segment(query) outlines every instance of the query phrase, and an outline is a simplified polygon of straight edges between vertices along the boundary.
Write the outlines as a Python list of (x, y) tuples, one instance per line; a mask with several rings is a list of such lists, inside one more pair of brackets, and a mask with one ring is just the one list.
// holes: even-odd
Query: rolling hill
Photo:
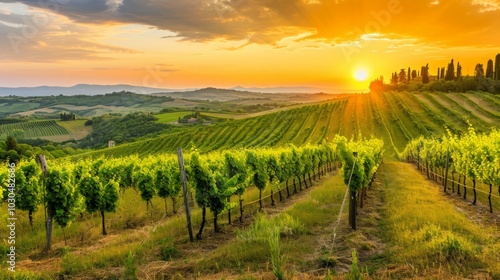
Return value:
[(79, 84), (71, 87), (50, 86), (30, 87), (20, 87), (16, 88), (4, 87), (0, 87), (0, 96), (7, 96), (11, 95), (20, 96), (40, 96), (63, 95), (69, 96), (76, 95), (93, 95), (104, 94), (113, 92), (128, 91), (144, 94), (148, 94), (158, 92), (176, 91), (174, 90), (157, 88), (133, 86), (129, 85), (99, 85)]
[(446, 133), (446, 129), (456, 133), (466, 131), (470, 123), (479, 131), (486, 131), (491, 128), (500, 126), (500, 97), (486, 93), (430, 93), (386, 92), (357, 95), (351, 95), (331, 101), (326, 101), (311, 105), (304, 105), (259, 116), (233, 120), (219, 124), (173, 134), (166, 134), (156, 138), (118, 146), (111, 149), (92, 152), (84, 155), (99, 156), (117, 156), (133, 154), (142, 155), (169, 152), (173, 152), (178, 147), (195, 147), (205, 152), (214, 150), (238, 147), (284, 146), (288, 144), (301, 145), (308, 143), (318, 143), (336, 134), (340, 134), (353, 139), (374, 137), (383, 139), (386, 145), (386, 155), (394, 159), (410, 140), (421, 136), (438, 136)]

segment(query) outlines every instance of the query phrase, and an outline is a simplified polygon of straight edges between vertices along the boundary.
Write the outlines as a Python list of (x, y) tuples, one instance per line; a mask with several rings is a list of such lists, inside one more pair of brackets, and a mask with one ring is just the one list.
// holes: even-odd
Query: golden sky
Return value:
[(417, 69), (429, 62), (431, 75), (453, 58), (462, 64), (465, 74), (472, 74), (476, 63), (485, 63), (500, 52), (500, 0), (252, 0), (38, 0), (10, 1), (0, 0), (0, 86), (34, 86), (47, 85), (70, 86), (81, 83), (96, 84), (123, 84), (167, 88), (236, 87), (283, 87), (308, 86), (331, 92), (356, 91), (367, 91), (369, 81), (357, 82), (352, 75), (361, 69), (368, 72), (368, 80), (384, 75), (388, 81), (392, 72), (405, 68)]

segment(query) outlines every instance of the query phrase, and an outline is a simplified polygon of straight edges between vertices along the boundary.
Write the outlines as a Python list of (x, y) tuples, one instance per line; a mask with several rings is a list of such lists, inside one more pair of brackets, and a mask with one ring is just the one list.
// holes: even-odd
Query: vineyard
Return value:
[[(42, 276), (102, 279), (124, 277), (131, 265), (139, 266), (141, 277), (188, 279), (207, 272), (215, 274), (228, 269), (241, 275), (261, 270), (270, 271), (278, 279), (288, 279), (294, 270), (317, 271), (320, 279), (332, 271), (347, 272), (352, 260), (344, 252), (356, 247), (363, 260), (374, 258), (366, 275), (389, 264), (398, 263), (403, 272), (384, 270), (379, 278), (388, 279), (427, 274), (429, 269), (441, 270), (440, 263), (446, 263), (452, 276), (469, 275), (475, 269), (492, 268), (485, 273), (489, 276), (500, 274), (500, 268), (492, 266), (488, 256), (498, 259), (493, 231), (488, 229), (480, 236), (475, 226), (465, 222), (447, 221), (448, 217), (458, 220), (455, 209), (444, 205), (438, 195), (428, 190), (439, 183), (441, 192), (476, 206), (486, 205), (491, 213), (500, 209), (500, 110), (500, 97), (484, 93), (424, 93), (388, 92), (344, 97), (311, 105), (296, 106), (253, 117), (235, 119), (212, 125), (192, 128), (154, 138), (47, 162), (47, 171), (43, 172), (38, 158), (22, 161), (14, 168), (1, 167), (0, 174), (3, 189), (8, 190), (9, 173), (15, 171), (17, 191), (16, 198), (19, 220), (17, 238), (20, 270), (23, 276), (36, 278)], [(35, 124), (49, 124), (75, 134), (84, 123), (44, 121)], [(376, 230), (384, 231), (382, 246), (372, 240)], [(174, 153), (179, 146), (184, 150), (183, 165)], [(348, 203), (348, 227), (342, 224), (342, 215)], [(408, 269), (408, 260), (415, 257), (423, 260)], [(5, 124), (0, 127), (28, 125), (32, 122)], [(399, 159), (416, 164), (416, 168), (402, 162), (390, 162)], [(401, 253), (402, 243), (412, 249)], [(390, 247), (390, 253), (381, 253), (385, 245)], [(164, 120), (179, 118), (167, 113)], [(0, 194), (7, 203), (8, 191)], [(336, 235), (340, 244), (333, 250)], [(183, 190), (183, 172), (187, 189)], [(8, 251), (5, 243), (0, 249)], [(377, 213), (369, 212), (378, 207)]]
[[(328, 172), (332, 172), (342, 161), (345, 183), (350, 185), (351, 191), (360, 193), (362, 206), (363, 191), (369, 184), (377, 169), (382, 158), (382, 142), (378, 140), (355, 142), (349, 142), (346, 138), (337, 136), (332, 143), (275, 149), (229, 150), (202, 155), (195, 150), (185, 155), (185, 168), (187, 175), (191, 207), (196, 202), (195, 211), (201, 212), (201, 220), (194, 223), (200, 226), (195, 237), (200, 241), (209, 215), (206, 210), (210, 210), (214, 232), (218, 234), (221, 215), (226, 214), (228, 225), (237, 220), (241, 224), (247, 215), (263, 210), (263, 200), (270, 200), (270, 207), (283, 202), (298, 193), (312, 186), (314, 181), (318, 180)], [(107, 235), (106, 213), (115, 213), (119, 208), (125, 193), (130, 194), (130, 189), (137, 193), (143, 202), (149, 217), (163, 213), (162, 217), (169, 215), (168, 204), (170, 200), (172, 216), (181, 209), (178, 205), (181, 188), (180, 169), (176, 157), (169, 155), (157, 155), (140, 159), (135, 156), (105, 160), (83, 161), (76, 163), (47, 162), (48, 171), (43, 175), (39, 164), (33, 160), (19, 163), (16, 169), (16, 184), (23, 187), (16, 193), (16, 205), (18, 209), (26, 211), (30, 228), (41, 228), (35, 224), (37, 210), (44, 207), (49, 220), (53, 221), (61, 228), (65, 242), (76, 235), (85, 234), (73, 232), (66, 236), (65, 229), (76, 220), (77, 213), (99, 213), (101, 217), (103, 235)], [(49, 225), (46, 247), (50, 250), (52, 241), (52, 225)], [(36, 246), (32, 248), (22, 248), (28, 252), (40, 247), (42, 240), (25, 242)], [(155, 197), (165, 204), (163, 211), (152, 205)], [(7, 182), (7, 168), (3, 168), (0, 177), (2, 182)], [(116, 220), (121, 214), (112, 214), (115, 226), (128, 222)], [(248, 199), (253, 199), (251, 194), (257, 192), (259, 196), (251, 202), (242, 203)], [(353, 165), (353, 154), (355, 150), (357, 164)]]
[(483, 93), (427, 93), (387, 92), (378, 94), (356, 95), (334, 101), (330, 101), (315, 105), (309, 105), (251, 118), (234, 120), (219, 124), (162, 136), (152, 139), (121, 145), (109, 150), (92, 152), (86, 155), (94, 157), (105, 156), (121, 156), (136, 154), (140, 156), (165, 152), (174, 152), (177, 147), (195, 147), (203, 152), (234, 148), (286, 146), (289, 142), (298, 146), (308, 143), (316, 144), (336, 134), (355, 139), (372, 136), (384, 140), (387, 157), (397, 159), (409, 141), (417, 138), (422, 135), (426, 137), (444, 135), (447, 129), (456, 134), (466, 132), (470, 123), (480, 132), (487, 132), (490, 128), (500, 126), (499, 96)]
[(20, 122), (16, 123), (0, 125), (0, 137), (5, 137), (9, 135), (12, 131), (17, 130), (24, 132), (25, 138), (39, 138), (49, 136), (64, 135), (69, 133), (67, 129), (59, 125), (56, 121), (52, 120), (46, 120), (44, 121)]

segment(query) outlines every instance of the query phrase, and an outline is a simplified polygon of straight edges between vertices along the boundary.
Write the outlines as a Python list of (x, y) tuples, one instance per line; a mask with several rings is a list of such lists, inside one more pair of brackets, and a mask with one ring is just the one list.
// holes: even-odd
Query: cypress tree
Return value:
[(8, 136), (6, 140), (6, 151), (15, 150), (17, 149), (17, 140), (12, 136)]
[(448, 69), (447, 67), (445, 79), (447, 81), (453, 81), (455, 77), (454, 70), (454, 61), (452, 58), (451, 63), (448, 64)]
[(403, 84), (407, 82), (407, 76), (405, 70), (406, 69), (401, 69), (399, 75), (399, 82)]
[(484, 71), (483, 64), (478, 63), (475, 68), (475, 74), (476, 78), (479, 78), (484, 77)]
[(429, 83), (428, 68), (429, 70), (428, 65), (428, 63), (424, 68), (423, 66), (421, 71), (422, 73), (422, 82), (423, 84), (427, 84)]
[(495, 78), (496, 80), (500, 80), (500, 53), (498, 54), (497, 55), (495, 61)]
[(462, 77), (462, 67), (459, 62), (458, 64), (457, 62), (457, 74), (456, 78), (459, 79)]
[(412, 68), (408, 67), (408, 73), (407, 71), (408, 78), (408, 82), (412, 81), (411, 80), (411, 69)]
[(493, 60), (489, 59), (487, 65), (486, 74), (486, 78), (494, 79), (492, 78), (494, 78), (493, 73), (494, 75), (493, 68)]

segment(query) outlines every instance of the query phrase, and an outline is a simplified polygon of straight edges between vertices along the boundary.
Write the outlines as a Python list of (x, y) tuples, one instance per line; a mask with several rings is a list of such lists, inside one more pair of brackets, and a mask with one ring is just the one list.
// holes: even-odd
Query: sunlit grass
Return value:
[(386, 163), (382, 168), (382, 174), (381, 179), (384, 184), (385, 200), (384, 210), (385, 216), (382, 222), (384, 238), (391, 244), (390, 250), (391, 262), (401, 265), (411, 264), (411, 273), (418, 275), (431, 275), (439, 272), (464, 277), (470, 276), (476, 269), (486, 269), (492, 276), (500, 273), (498, 235), (495, 229), (471, 222), (464, 214), (458, 212), (452, 203), (445, 199), (432, 182), (428, 181), (410, 165), (395, 163)]
[[(286, 223), (288, 231), (281, 233), (281, 241), (282, 251), (285, 258), (285, 268), (289, 277), (292, 269), (306, 270), (317, 264), (304, 259), (304, 255), (312, 254), (317, 250), (319, 241), (311, 230), (330, 226), (339, 211), (345, 189), (341, 176), (337, 175), (324, 178), (319, 185), (294, 205), (275, 216), (270, 216), (268, 223), (277, 225)], [(238, 238), (217, 249), (198, 263), (197, 266), (200, 273), (204, 274), (230, 270), (239, 273), (264, 270), (265, 271), (272, 271), (271, 260), (271, 255), (265, 243)], [(250, 235), (259, 229), (253, 225), (248, 229), (243, 231), (242, 236)]]

